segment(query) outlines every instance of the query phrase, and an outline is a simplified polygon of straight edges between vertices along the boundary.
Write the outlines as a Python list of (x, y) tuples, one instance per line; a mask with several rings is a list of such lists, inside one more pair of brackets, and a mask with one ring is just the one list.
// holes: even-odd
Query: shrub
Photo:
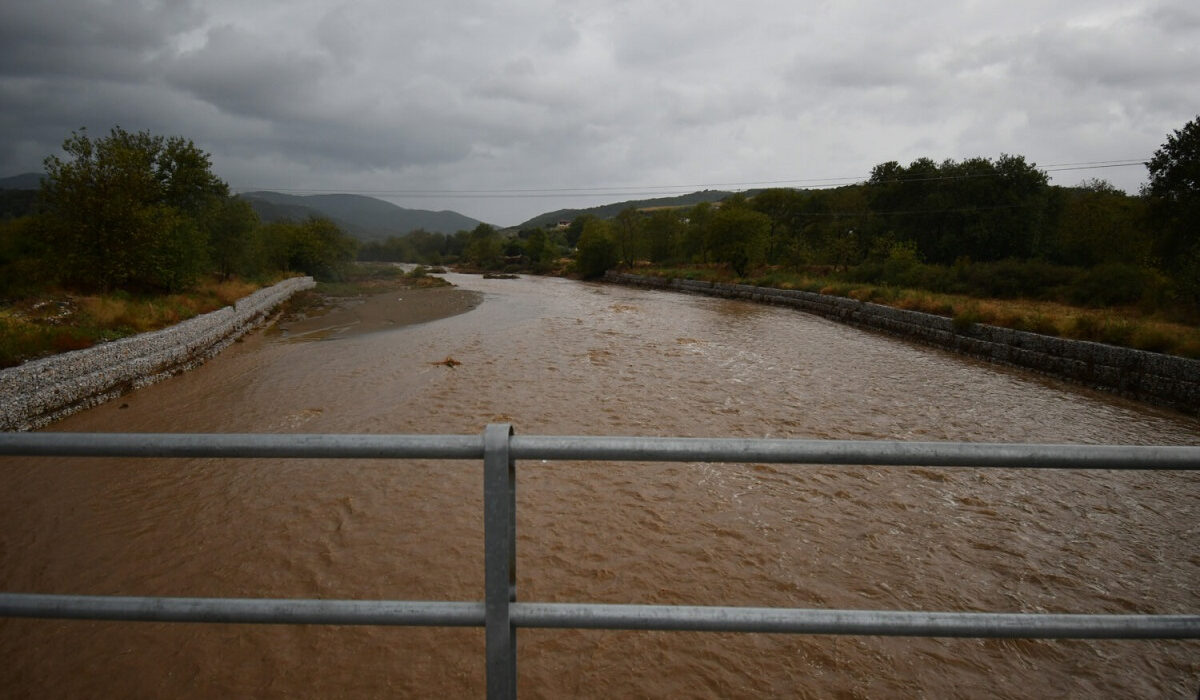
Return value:
[(973, 326), (983, 320), (982, 314), (977, 306), (972, 305), (964, 308), (955, 313), (952, 319), (952, 325), (956, 333), (964, 333), (969, 330)]
[(1043, 261), (1009, 259), (988, 263), (959, 263), (952, 268), (953, 279), (948, 284), (954, 291), (974, 296), (1004, 298), (1049, 298), (1054, 296), (1056, 289), (1070, 283), (1077, 273), (1076, 269), (1049, 264)]
[(1152, 352), (1166, 352), (1172, 349), (1176, 342), (1176, 338), (1171, 334), (1160, 328), (1152, 326), (1140, 326), (1134, 330), (1130, 342), (1133, 347)]
[(1133, 303), (1148, 295), (1153, 295), (1155, 289), (1161, 289), (1165, 282), (1157, 275), (1148, 269), (1123, 263), (1110, 263), (1087, 270), (1080, 275), (1067, 290), (1067, 297), (1072, 303), (1093, 307), (1099, 307)]
[(598, 220), (590, 220), (585, 223), (583, 231), (578, 241), (576, 263), (577, 272), (585, 279), (590, 279), (600, 277), (608, 270), (616, 265), (617, 261), (616, 245), (609, 233), (606, 222)]
[(1098, 341), (1102, 333), (1102, 324), (1096, 317), (1089, 314), (1082, 314), (1074, 317), (1071, 321), (1069, 329), (1072, 337), (1088, 340)]

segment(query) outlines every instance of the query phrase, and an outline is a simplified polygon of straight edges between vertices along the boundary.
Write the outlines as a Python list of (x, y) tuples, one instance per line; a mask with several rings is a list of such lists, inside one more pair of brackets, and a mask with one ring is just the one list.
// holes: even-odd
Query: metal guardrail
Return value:
[(485, 628), (488, 697), (516, 697), (517, 627), (760, 632), (813, 634), (999, 638), (1200, 639), (1200, 614), (1148, 615), (976, 613), (518, 602), (516, 596), (516, 461), (520, 459), (607, 461), (742, 462), (836, 465), (995, 467), (1041, 469), (1200, 470), (1200, 447), (1056, 445), (680, 438), (515, 436), (509, 424), (491, 424), (478, 436), (190, 434), (0, 433), (0, 455), (45, 456), (378, 459), (483, 459), (484, 469), (485, 601), (479, 602), (277, 599), (175, 598), (0, 593), (0, 616), (148, 621), (355, 625), (472, 626)]

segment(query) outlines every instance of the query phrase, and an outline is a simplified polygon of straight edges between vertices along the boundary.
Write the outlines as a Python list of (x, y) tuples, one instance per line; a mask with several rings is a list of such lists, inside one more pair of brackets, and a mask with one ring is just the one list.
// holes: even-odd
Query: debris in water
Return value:
[(459, 365), (463, 364), (452, 357), (448, 356), (445, 359), (439, 362), (434, 362), (430, 364), (436, 365), (440, 365), (448, 367), (452, 369)]

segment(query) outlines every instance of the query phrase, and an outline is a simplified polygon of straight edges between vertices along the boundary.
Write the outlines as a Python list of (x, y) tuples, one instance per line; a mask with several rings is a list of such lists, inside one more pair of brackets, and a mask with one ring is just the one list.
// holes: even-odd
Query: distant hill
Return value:
[[(718, 202), (733, 194), (732, 191), (705, 190), (683, 195), (641, 200), (632, 200), (582, 209), (563, 209), (538, 215), (514, 228), (534, 228), (552, 226), (561, 221), (570, 221), (582, 214), (589, 214), (602, 219), (615, 217), (620, 211), (632, 207), (636, 209), (682, 206), (691, 206), (701, 202)], [(746, 196), (752, 196), (749, 191)]]
[(262, 220), (303, 219), (313, 215), (323, 216), (332, 219), (348, 233), (363, 240), (383, 239), (389, 236), (402, 235), (416, 229), (451, 234), (461, 230), (472, 230), (481, 221), (450, 211), (433, 211), (408, 209), (371, 197), (348, 194), (331, 194), (300, 196), (264, 191), (239, 194), (248, 201)]
[(0, 178), (0, 219), (7, 219), (25, 216), (34, 213), (40, 182), (44, 175), (40, 173), (25, 173), (16, 176)]
[(0, 189), (11, 190), (36, 190), (40, 189), (40, 182), (46, 176), (42, 173), (29, 172), (9, 177), (0, 178)]

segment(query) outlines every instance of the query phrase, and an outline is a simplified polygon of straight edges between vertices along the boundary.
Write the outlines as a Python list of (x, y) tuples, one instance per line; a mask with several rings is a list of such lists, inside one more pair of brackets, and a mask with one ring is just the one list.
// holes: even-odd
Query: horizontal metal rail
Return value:
[[(571, 461), (723, 462), (758, 462), (794, 464), (1131, 470), (1200, 470), (1200, 446), (1139, 446), (933, 442), (565, 436), (511, 436), (509, 443), (511, 458)], [(458, 435), (285, 434), (65, 433), (0, 433), (0, 455), (189, 458), (207, 457), (357, 459), (431, 458), (436, 459), (483, 459), (484, 445), (480, 436)]]
[(72, 456), (162, 458), (284, 458), (365, 459), (437, 458), (442, 459), (482, 459), (484, 451), (480, 436), (457, 435), (277, 434), (96, 433), (41, 433), (0, 433), (0, 455), (31, 456)]
[(0, 616), (111, 620), (278, 624), (466, 626), (486, 628), (488, 697), (516, 696), (516, 631), (518, 627), (795, 633), (799, 634), (1001, 638), (1200, 639), (1200, 614), (1121, 615), (931, 612), (522, 602), (516, 601), (515, 464), (517, 460), (787, 463), (791, 464), (1133, 470), (1200, 470), (1200, 446), (1139, 446), (628, 437), (514, 436), (508, 424), (489, 425), (482, 435), (405, 436), (401, 435), (0, 433), (0, 455), (161, 458), (442, 459), (484, 460), (485, 601), (481, 602), (185, 598), (0, 593)]
[[(514, 602), (509, 607), (514, 627), (781, 633), (803, 634), (996, 638), (1184, 639), (1200, 637), (1200, 615), (1128, 615), (924, 612), (713, 606), (639, 605)], [(216, 623), (485, 627), (485, 603), (424, 601), (194, 598), (100, 596), (0, 593), (0, 616), (37, 618)]]
[(467, 602), (302, 599), (158, 597), (104, 596), (3, 593), (0, 597), (0, 616), (36, 618), (215, 623), (357, 625), (484, 627), (484, 603)]

